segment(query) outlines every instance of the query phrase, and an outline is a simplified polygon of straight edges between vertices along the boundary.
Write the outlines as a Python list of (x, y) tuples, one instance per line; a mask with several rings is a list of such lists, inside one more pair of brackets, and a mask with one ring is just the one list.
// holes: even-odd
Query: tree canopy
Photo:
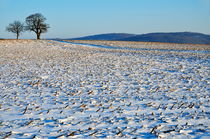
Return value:
[(49, 25), (45, 23), (46, 19), (42, 14), (38, 13), (34, 14), (33, 14), (27, 17), (26, 20), (26, 30), (35, 32), (37, 36), (37, 40), (38, 38), (39, 40), (42, 33), (46, 33), (48, 31)]
[(6, 27), (6, 30), (9, 32), (15, 33), (16, 35), (16, 39), (19, 39), (20, 34), (25, 31), (24, 28), (24, 24), (19, 21), (13, 21), (15, 22), (8, 24), (10, 25)]

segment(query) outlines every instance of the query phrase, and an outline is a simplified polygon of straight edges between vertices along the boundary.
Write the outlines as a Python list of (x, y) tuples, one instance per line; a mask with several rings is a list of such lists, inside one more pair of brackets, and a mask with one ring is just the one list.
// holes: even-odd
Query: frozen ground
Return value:
[(138, 48), (161, 49), (167, 49), (184, 50), (198, 50), (202, 51), (206, 50), (210, 51), (210, 45), (206, 45), (190, 44), (183, 44), (167, 43), (149, 42), (136, 42), (118, 41), (104, 41), (86, 40), (66, 40), (64, 41), (68, 41), (76, 43), (85, 43), (99, 45), (104, 45), (108, 46), (124, 48), (124, 47), (133, 48)]
[(70, 138), (158, 138), (208, 138), (210, 137), (209, 80), (209, 54), (195, 53), (144, 51), (114, 50), (82, 46), (71, 44), (52, 41), (38, 41), (26, 40), (22, 41), (8, 40), (0, 41), (0, 138)]

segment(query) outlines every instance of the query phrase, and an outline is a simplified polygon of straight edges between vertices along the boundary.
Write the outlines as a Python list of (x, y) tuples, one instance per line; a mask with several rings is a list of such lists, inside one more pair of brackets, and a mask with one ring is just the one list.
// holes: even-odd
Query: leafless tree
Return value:
[(35, 13), (37, 14), (33, 14), (29, 16), (26, 18), (26, 22), (27, 26), (26, 25), (26, 30), (35, 32), (37, 36), (37, 40), (38, 38), (39, 40), (42, 33), (46, 33), (48, 31), (49, 25), (45, 23), (46, 18), (41, 14), (39, 13)]
[(13, 21), (15, 22), (8, 24), (10, 25), (6, 27), (6, 31), (11, 32), (16, 34), (16, 39), (19, 39), (20, 34), (23, 32), (24, 32), (24, 24), (19, 21)]

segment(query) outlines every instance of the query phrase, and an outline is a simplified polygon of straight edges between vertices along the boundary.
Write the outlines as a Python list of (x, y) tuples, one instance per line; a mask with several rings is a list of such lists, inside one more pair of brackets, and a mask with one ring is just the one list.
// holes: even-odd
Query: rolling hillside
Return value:
[(136, 36), (123, 39), (120, 40), (125, 41), (135, 41), (152, 42), (158, 42), (175, 43), (183, 43), (200, 44), (210, 44), (210, 35), (207, 35), (199, 33), (183, 32), (179, 32), (181, 33), (153, 33), (140, 35), (136, 35)]
[(99, 40), (116, 41), (133, 41), (152, 42), (156, 42), (175, 43), (181, 43), (200, 44), (210, 44), (210, 35), (202, 34), (202, 33), (184, 32), (178, 32), (174, 33), (153, 33), (138, 35), (134, 34), (118, 33), (102, 34), (90, 36), (83, 37), (70, 39), (73, 40)]
[(120, 33), (111, 33), (107, 34), (104, 34), (94, 35), (82, 37), (70, 39), (73, 40), (110, 40), (108, 41), (113, 40), (119, 40), (128, 38), (136, 36), (135, 34)]

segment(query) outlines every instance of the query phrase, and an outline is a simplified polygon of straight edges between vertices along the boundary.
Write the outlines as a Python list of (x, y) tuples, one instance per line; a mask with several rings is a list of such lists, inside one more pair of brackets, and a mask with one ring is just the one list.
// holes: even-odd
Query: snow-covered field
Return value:
[(40, 41), (32, 40), (4, 40), (0, 42), (0, 138), (95, 138), (162, 138), (210, 138), (210, 123), (209, 74), (209, 54), (180, 52), (135, 51), (131, 50), (114, 50), (71, 44), (45, 40)]
[[(90, 44), (103, 45), (117, 47), (122, 47), (137, 48), (141, 48), (158, 49), (168, 49), (185, 50), (210, 50), (210, 45), (204, 45), (206, 44), (201, 45), (195, 44), (183, 44), (167, 43), (149, 42), (132, 42), (122, 41), (104, 41), (86, 40), (72, 40), (69, 42), (80, 43), (86, 43)], [(66, 39), (65, 41), (67, 41)]]

